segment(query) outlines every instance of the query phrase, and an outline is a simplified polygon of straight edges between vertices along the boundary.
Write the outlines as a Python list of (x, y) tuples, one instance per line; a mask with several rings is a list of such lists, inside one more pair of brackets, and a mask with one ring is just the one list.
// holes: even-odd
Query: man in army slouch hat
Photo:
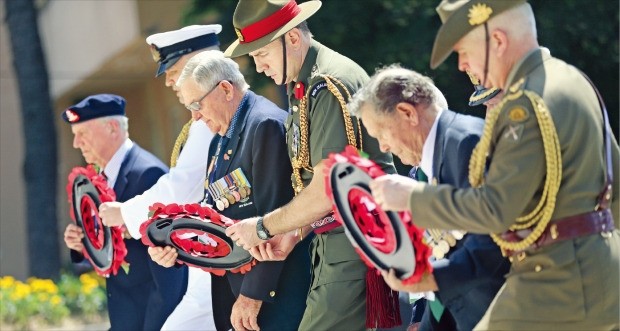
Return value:
[[(257, 72), (263, 73), (279, 85), (286, 85), (289, 97), (289, 114), (286, 124), (289, 154), (293, 167), (293, 186), (297, 196), (285, 206), (258, 218), (247, 219), (228, 228), (227, 233), (230, 237), (260, 259), (282, 259), (298, 240), (294, 235), (296, 228), (298, 234), (317, 233), (311, 245), (312, 281), (306, 302), (307, 306), (299, 330), (363, 330), (369, 324), (376, 328), (380, 314), (373, 312), (367, 315), (366, 287), (367, 269), (345, 235), (344, 231), (330, 214), (331, 202), (325, 193), (323, 173), (324, 163), (329, 153), (342, 151), (347, 144), (362, 149), (389, 173), (394, 173), (391, 154), (380, 151), (377, 141), (371, 137), (347, 111), (346, 102), (368, 79), (366, 72), (350, 59), (326, 47), (313, 39), (305, 21), (321, 7), (321, 1), (309, 1), (299, 4), (294, 1), (270, 0), (254, 1), (240, 0), (233, 16), (233, 22), (238, 38), (226, 51), (226, 55), (233, 57), (249, 54), (254, 60)], [(267, 243), (274, 235), (279, 235)]]
[(475, 330), (573, 330), (618, 329), (619, 294), (620, 236), (618, 229), (618, 144), (610, 130), (603, 104), (594, 86), (579, 70), (556, 58), (538, 44), (534, 16), (529, 4), (524, 1), (479, 0), (475, 1), (443, 0), (437, 9), (443, 23), (437, 35), (431, 60), (431, 68), (438, 67), (453, 50), (459, 55), (459, 70), (468, 71), (480, 80), (483, 86), (501, 88), (505, 94), (501, 102), (488, 112), (482, 138), (472, 154), (469, 177), (472, 188), (457, 189), (449, 185), (428, 186), (410, 179), (386, 176), (371, 183), (374, 196), (384, 208), (392, 210), (410, 209), (415, 222), (423, 227), (448, 229), (457, 227), (472, 232), (489, 233), (513, 264), (505, 282)]

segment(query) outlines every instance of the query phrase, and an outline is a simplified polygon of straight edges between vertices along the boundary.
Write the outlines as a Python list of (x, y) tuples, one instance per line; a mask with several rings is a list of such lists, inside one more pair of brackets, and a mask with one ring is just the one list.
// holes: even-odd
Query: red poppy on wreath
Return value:
[(127, 250), (123, 238), (124, 227), (106, 227), (102, 222), (98, 214), (98, 209), (101, 203), (115, 201), (115, 193), (108, 185), (106, 179), (96, 171), (92, 164), (85, 167), (74, 167), (68, 177), (68, 182), (66, 189), (70, 206), (70, 215), (72, 219), (85, 233), (82, 242), (84, 246), (82, 253), (91, 263), (98, 274), (107, 278), (110, 274), (116, 275), (122, 266), (128, 273), (126, 258)]
[(345, 226), (347, 234), (356, 250), (368, 267), (380, 270), (395, 269), (396, 273), (405, 285), (419, 282), (424, 274), (432, 272), (432, 267), (429, 260), (432, 251), (424, 242), (424, 230), (414, 225), (410, 212), (386, 212), (375, 202), (368, 186), (369, 181), (385, 174), (381, 168), (372, 161), (361, 156), (353, 146), (347, 146), (341, 154), (331, 154), (325, 168), (326, 191), (332, 201), (336, 219)]
[(171, 246), (176, 248), (178, 255), (177, 262), (201, 269), (220, 276), (224, 275), (226, 271), (245, 274), (257, 263), (245, 249), (234, 244), (230, 238), (226, 236), (225, 229), (236, 222), (218, 213), (214, 209), (196, 204), (184, 204), (186, 205), (156, 203), (150, 207), (150, 218), (140, 226), (142, 241), (146, 246), (155, 247)]

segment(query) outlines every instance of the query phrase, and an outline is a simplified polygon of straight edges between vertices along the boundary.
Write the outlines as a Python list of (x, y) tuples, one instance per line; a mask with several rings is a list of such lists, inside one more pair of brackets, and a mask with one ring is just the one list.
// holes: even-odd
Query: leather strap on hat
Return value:
[(286, 46), (285, 34), (284, 33), (281, 37), (281, 41), (283, 46), (283, 75), (281, 83), (281, 85), (284, 85), (286, 83), (287, 71), (287, 65)]
[(261, 38), (271, 33), (284, 25), (300, 13), (301, 11), (295, 0), (291, 0), (284, 6), (269, 16), (261, 20), (249, 25), (244, 28), (236, 30), (239, 35), (239, 43), (242, 44), (249, 43)]

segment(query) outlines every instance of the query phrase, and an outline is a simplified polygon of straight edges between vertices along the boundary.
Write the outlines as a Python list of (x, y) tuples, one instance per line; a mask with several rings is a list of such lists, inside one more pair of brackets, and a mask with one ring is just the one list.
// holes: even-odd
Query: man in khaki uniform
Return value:
[[(430, 66), (436, 68), (453, 50), (459, 54), (459, 70), (472, 72), (486, 86), (496, 86), (506, 91), (503, 100), (487, 114), (484, 133), (471, 158), (469, 175), (472, 189), (457, 189), (448, 185), (429, 186), (412, 180), (388, 176), (375, 180), (371, 185), (375, 198), (385, 208), (393, 210), (410, 209), (415, 222), (424, 227), (449, 229), (459, 227), (472, 232), (489, 233), (513, 264), (506, 281), (475, 330), (579, 330), (618, 329), (620, 248), (620, 233), (613, 225), (618, 223), (618, 173), (619, 147), (603, 117), (595, 89), (577, 69), (551, 56), (548, 50), (538, 46), (534, 17), (530, 6), (524, 1), (444, 1), (436, 8), (443, 22), (436, 39)], [(488, 161), (488, 172), (483, 172)]]
[[(394, 173), (391, 155), (380, 152), (377, 141), (369, 136), (365, 130), (359, 131), (359, 123), (349, 115), (346, 106), (347, 99), (368, 80), (368, 76), (359, 65), (314, 40), (304, 21), (321, 7), (321, 1), (308, 1), (299, 5), (294, 1), (271, 0), (267, 1), (240, 0), (234, 14), (233, 23), (239, 38), (224, 53), (232, 57), (248, 54), (254, 59), (257, 72), (262, 72), (280, 85), (287, 84), (289, 99), (289, 114), (286, 124), (288, 146), (293, 168), (293, 186), (297, 196), (287, 205), (259, 218), (247, 219), (229, 228), (226, 233), (239, 245), (251, 250), (257, 259), (282, 259), (299, 239), (293, 236), (296, 229), (299, 234), (313, 231), (317, 234), (312, 243), (311, 251), (313, 277), (300, 330), (364, 330), (366, 321), (366, 267), (350, 243), (341, 227), (328, 215), (331, 211), (331, 202), (325, 193), (323, 173), (324, 163), (329, 153), (342, 151), (347, 144), (361, 148), (388, 172)], [(268, 244), (257, 246), (273, 236), (280, 235)], [(376, 314), (370, 318), (370, 324), (374, 325)]]

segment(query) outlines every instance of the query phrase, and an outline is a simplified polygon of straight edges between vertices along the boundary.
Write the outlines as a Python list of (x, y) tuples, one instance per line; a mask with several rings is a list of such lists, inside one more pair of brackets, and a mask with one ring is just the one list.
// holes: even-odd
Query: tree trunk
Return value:
[(13, 63), (17, 78), (22, 111), (22, 122), (25, 144), (24, 177), (26, 185), (26, 204), (29, 271), (32, 276), (44, 278), (56, 278), (60, 270), (60, 263), (56, 209), (57, 179), (57, 153), (55, 123), (50, 97), (46, 64), (38, 29), (38, 14), (33, 0), (4, 0), (13, 56)]

